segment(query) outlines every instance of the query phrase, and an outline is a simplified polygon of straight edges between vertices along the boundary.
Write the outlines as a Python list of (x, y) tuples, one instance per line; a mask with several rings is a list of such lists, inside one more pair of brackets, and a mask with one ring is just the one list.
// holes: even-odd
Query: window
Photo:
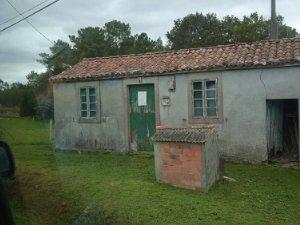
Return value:
[(96, 116), (97, 111), (96, 108), (96, 93), (95, 88), (91, 87), (83, 87), (85, 88), (80, 88), (80, 109), (81, 117), (84, 118), (95, 118)]
[(210, 117), (214, 118), (217, 117), (217, 88), (216, 86), (217, 80), (201, 80), (199, 81), (193, 81), (192, 85), (193, 107), (193, 116), (197, 118), (203, 118)]

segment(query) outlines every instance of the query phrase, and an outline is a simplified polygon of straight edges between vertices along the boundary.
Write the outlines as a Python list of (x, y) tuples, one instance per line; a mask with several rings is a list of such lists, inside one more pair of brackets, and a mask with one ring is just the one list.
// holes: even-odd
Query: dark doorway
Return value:
[(283, 100), (267, 100), (267, 140), (268, 154), (269, 162), (288, 163), (298, 163), (299, 159), (299, 120), (298, 103), (298, 99), (285, 99)]

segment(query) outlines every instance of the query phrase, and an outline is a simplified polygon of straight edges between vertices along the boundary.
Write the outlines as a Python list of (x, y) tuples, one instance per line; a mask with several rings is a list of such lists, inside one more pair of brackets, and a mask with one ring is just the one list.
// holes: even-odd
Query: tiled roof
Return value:
[(213, 133), (214, 129), (211, 125), (206, 127), (192, 128), (165, 128), (157, 129), (156, 133), (152, 136), (152, 140), (156, 142), (172, 142), (193, 143), (202, 143), (206, 142), (207, 138)]
[(276, 41), (264, 41), (247, 44), (247, 43), (224, 45), (194, 49), (189, 49), (174, 51), (150, 53), (108, 57), (90, 58), (83, 59), (82, 61), (58, 75), (52, 77), (50, 81), (57, 82), (108, 79), (112, 79), (128, 77), (147, 76), (162, 75), (170, 73), (176, 73), (192, 71), (220, 70), (231, 69), (266, 67), (272, 67), (291, 65), (300, 65), (300, 38), (294, 38), (292, 39), (283, 39)]

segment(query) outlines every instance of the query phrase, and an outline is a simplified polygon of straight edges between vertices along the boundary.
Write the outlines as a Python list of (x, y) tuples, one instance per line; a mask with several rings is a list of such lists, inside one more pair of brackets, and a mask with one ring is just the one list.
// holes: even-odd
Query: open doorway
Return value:
[(267, 137), (268, 156), (269, 162), (279, 163), (286, 164), (293, 164), (293, 163), (298, 165), (299, 161), (299, 120), (298, 103), (298, 99), (283, 99), (279, 100), (267, 100)]

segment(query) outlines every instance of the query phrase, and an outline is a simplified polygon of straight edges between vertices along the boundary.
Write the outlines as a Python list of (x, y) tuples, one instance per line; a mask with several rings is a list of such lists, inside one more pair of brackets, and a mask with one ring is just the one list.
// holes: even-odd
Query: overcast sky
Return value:
[[(133, 33), (138, 33), (145, 32), (155, 39), (161, 37), (165, 42), (166, 38), (164, 34), (172, 28), (174, 19), (181, 18), (190, 13), (201, 12), (205, 13), (212, 12), (216, 13), (220, 17), (230, 14), (241, 17), (252, 12), (256, 11), (266, 17), (270, 17), (270, 0), (165, 0), (62, 0), (35, 15), (28, 20), (52, 41), (59, 39), (67, 41), (69, 34), (75, 34), (79, 28), (90, 26), (103, 26), (106, 22), (116, 19), (130, 24)], [(34, 30), (30, 25), (24, 21), (5, 31), (0, 33), (0, 78), (5, 81), (12, 82), (26, 82), (25, 76), (32, 70), (40, 72), (44, 70), (44, 67), (36, 61), (40, 52), (48, 52), (51, 43)], [(300, 5), (300, 0), (277, 0), (277, 12), (284, 16), (286, 23), (300, 31), (300, 21), (299, 17)], [(7, 2), (7, 0), (0, 0), (0, 24), (4, 21), (16, 15), (16, 13)], [(9, 0), (18, 10), (23, 11), (30, 8), (44, 0)], [(10, 24), (8, 23), (0, 25), (0, 30)]]

